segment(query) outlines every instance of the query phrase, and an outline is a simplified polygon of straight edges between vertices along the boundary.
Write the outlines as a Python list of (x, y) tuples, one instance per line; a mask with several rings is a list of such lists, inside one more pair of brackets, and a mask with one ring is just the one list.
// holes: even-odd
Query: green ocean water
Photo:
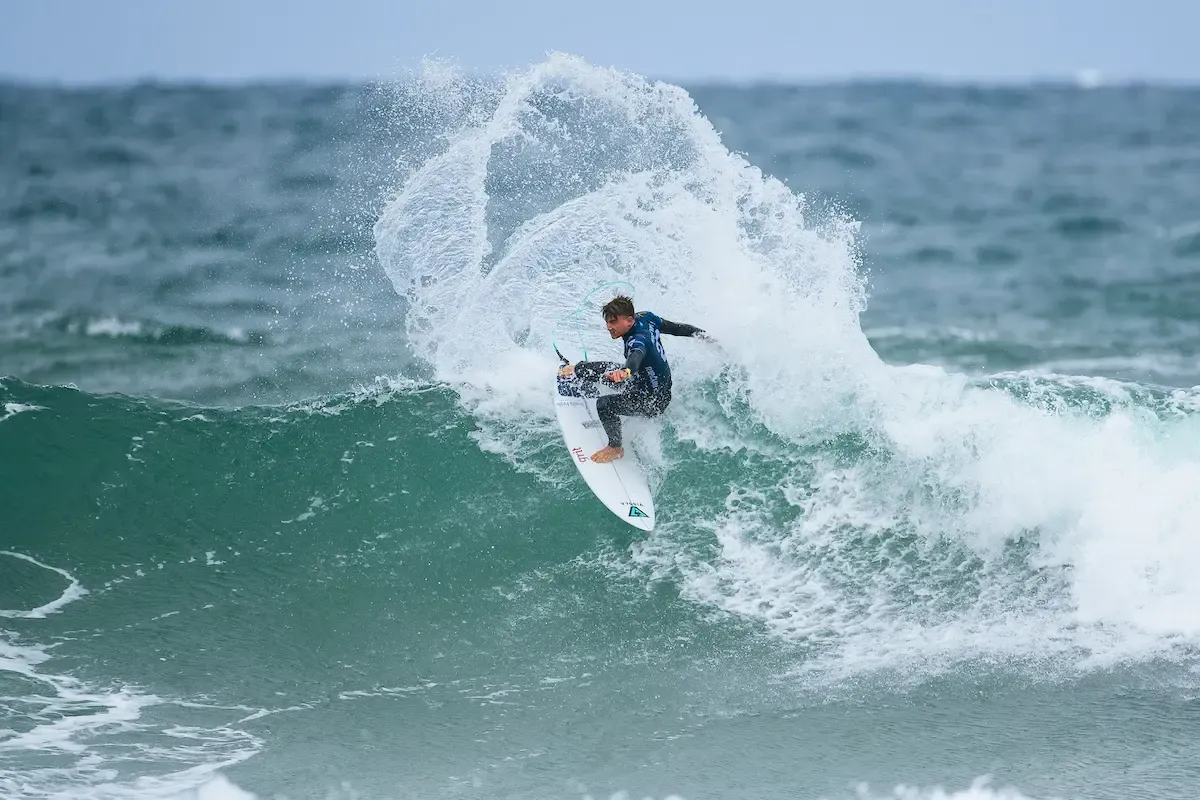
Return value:
[[(1200, 482), (1197, 257), (1200, 93), (1183, 87), (964, 87), (911, 84), (673, 87), (557, 55), (501, 82), (469, 80), (437, 66), (401, 86), (0, 87), (0, 674), (0, 795), (16, 798), (803, 797), (1182, 797), (1195, 792)], [(677, 395), (662, 422), (631, 424), (631, 441), (653, 482), (659, 525), (646, 537), (599, 506), (562, 453), (549, 394), (564, 319), (596, 285), (628, 280), (640, 307), (707, 328), (720, 346), (667, 338)], [(599, 354), (607, 336), (598, 324), (570, 335)]]

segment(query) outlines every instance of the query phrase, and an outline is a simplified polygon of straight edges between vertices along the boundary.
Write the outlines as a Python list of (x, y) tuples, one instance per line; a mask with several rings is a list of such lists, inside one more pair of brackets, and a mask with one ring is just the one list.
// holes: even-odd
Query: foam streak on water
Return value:
[(9, 551), (0, 551), (0, 556), (6, 556), (24, 561), (58, 574), (68, 581), (68, 585), (59, 597), (34, 609), (26, 610), (6, 610), (0, 609), (0, 617), (12, 618), (36, 619), (59, 611), (65, 605), (87, 594), (87, 592), (75, 577), (65, 570), (43, 563), (29, 556)]

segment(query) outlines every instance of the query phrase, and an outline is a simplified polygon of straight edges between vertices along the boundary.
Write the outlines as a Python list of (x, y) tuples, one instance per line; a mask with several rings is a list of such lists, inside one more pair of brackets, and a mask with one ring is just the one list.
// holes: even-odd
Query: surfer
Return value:
[(671, 399), (671, 373), (659, 333), (708, 339), (703, 330), (691, 325), (671, 322), (649, 312), (635, 312), (632, 298), (619, 296), (606, 303), (601, 311), (608, 331), (613, 339), (621, 338), (624, 342), (625, 363), (581, 361), (574, 365), (566, 364), (559, 370), (559, 376), (565, 378), (573, 376), (585, 382), (605, 380), (623, 387), (619, 393), (601, 396), (596, 401), (597, 413), (608, 437), (608, 446), (591, 455), (592, 462), (605, 463), (623, 457), (621, 416), (656, 417), (666, 409)]

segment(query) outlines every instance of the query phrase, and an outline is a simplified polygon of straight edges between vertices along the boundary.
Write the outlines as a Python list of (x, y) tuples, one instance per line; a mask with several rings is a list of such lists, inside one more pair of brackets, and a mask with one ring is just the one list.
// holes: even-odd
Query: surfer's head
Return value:
[(635, 312), (633, 302), (628, 296), (616, 296), (602, 307), (602, 314), (611, 337), (615, 339), (624, 336), (635, 324)]

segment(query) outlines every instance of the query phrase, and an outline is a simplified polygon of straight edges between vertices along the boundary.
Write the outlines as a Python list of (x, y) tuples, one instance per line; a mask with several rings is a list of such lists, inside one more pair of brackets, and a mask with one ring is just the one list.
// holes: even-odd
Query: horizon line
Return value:
[[(1200, 88), (1200, 79), (1160, 76), (1108, 76), (1099, 71), (1083, 69), (1071, 75), (1055, 74), (1023, 76), (980, 76), (933, 74), (917, 72), (871, 73), (817, 76), (791, 76), (765, 73), (758, 76), (713, 76), (668, 77), (648, 75), (629, 70), (653, 83), (660, 82), (680, 86), (737, 88), (788, 87), (827, 87), (860, 85), (915, 84), (953, 88), (997, 88), (1070, 87), (1082, 89), (1129, 88), (1143, 87), (1179, 89)], [(414, 70), (403, 75), (381, 76), (283, 73), (237, 76), (172, 75), (111, 76), (95, 79), (22, 75), (0, 72), (0, 84), (30, 88), (83, 89), (117, 89), (143, 86), (229, 88), (284, 86), (375, 86), (398, 85), (412, 81), (417, 75)], [(470, 78), (499, 78), (513, 71), (497, 69), (464, 69), (463, 74)]]

